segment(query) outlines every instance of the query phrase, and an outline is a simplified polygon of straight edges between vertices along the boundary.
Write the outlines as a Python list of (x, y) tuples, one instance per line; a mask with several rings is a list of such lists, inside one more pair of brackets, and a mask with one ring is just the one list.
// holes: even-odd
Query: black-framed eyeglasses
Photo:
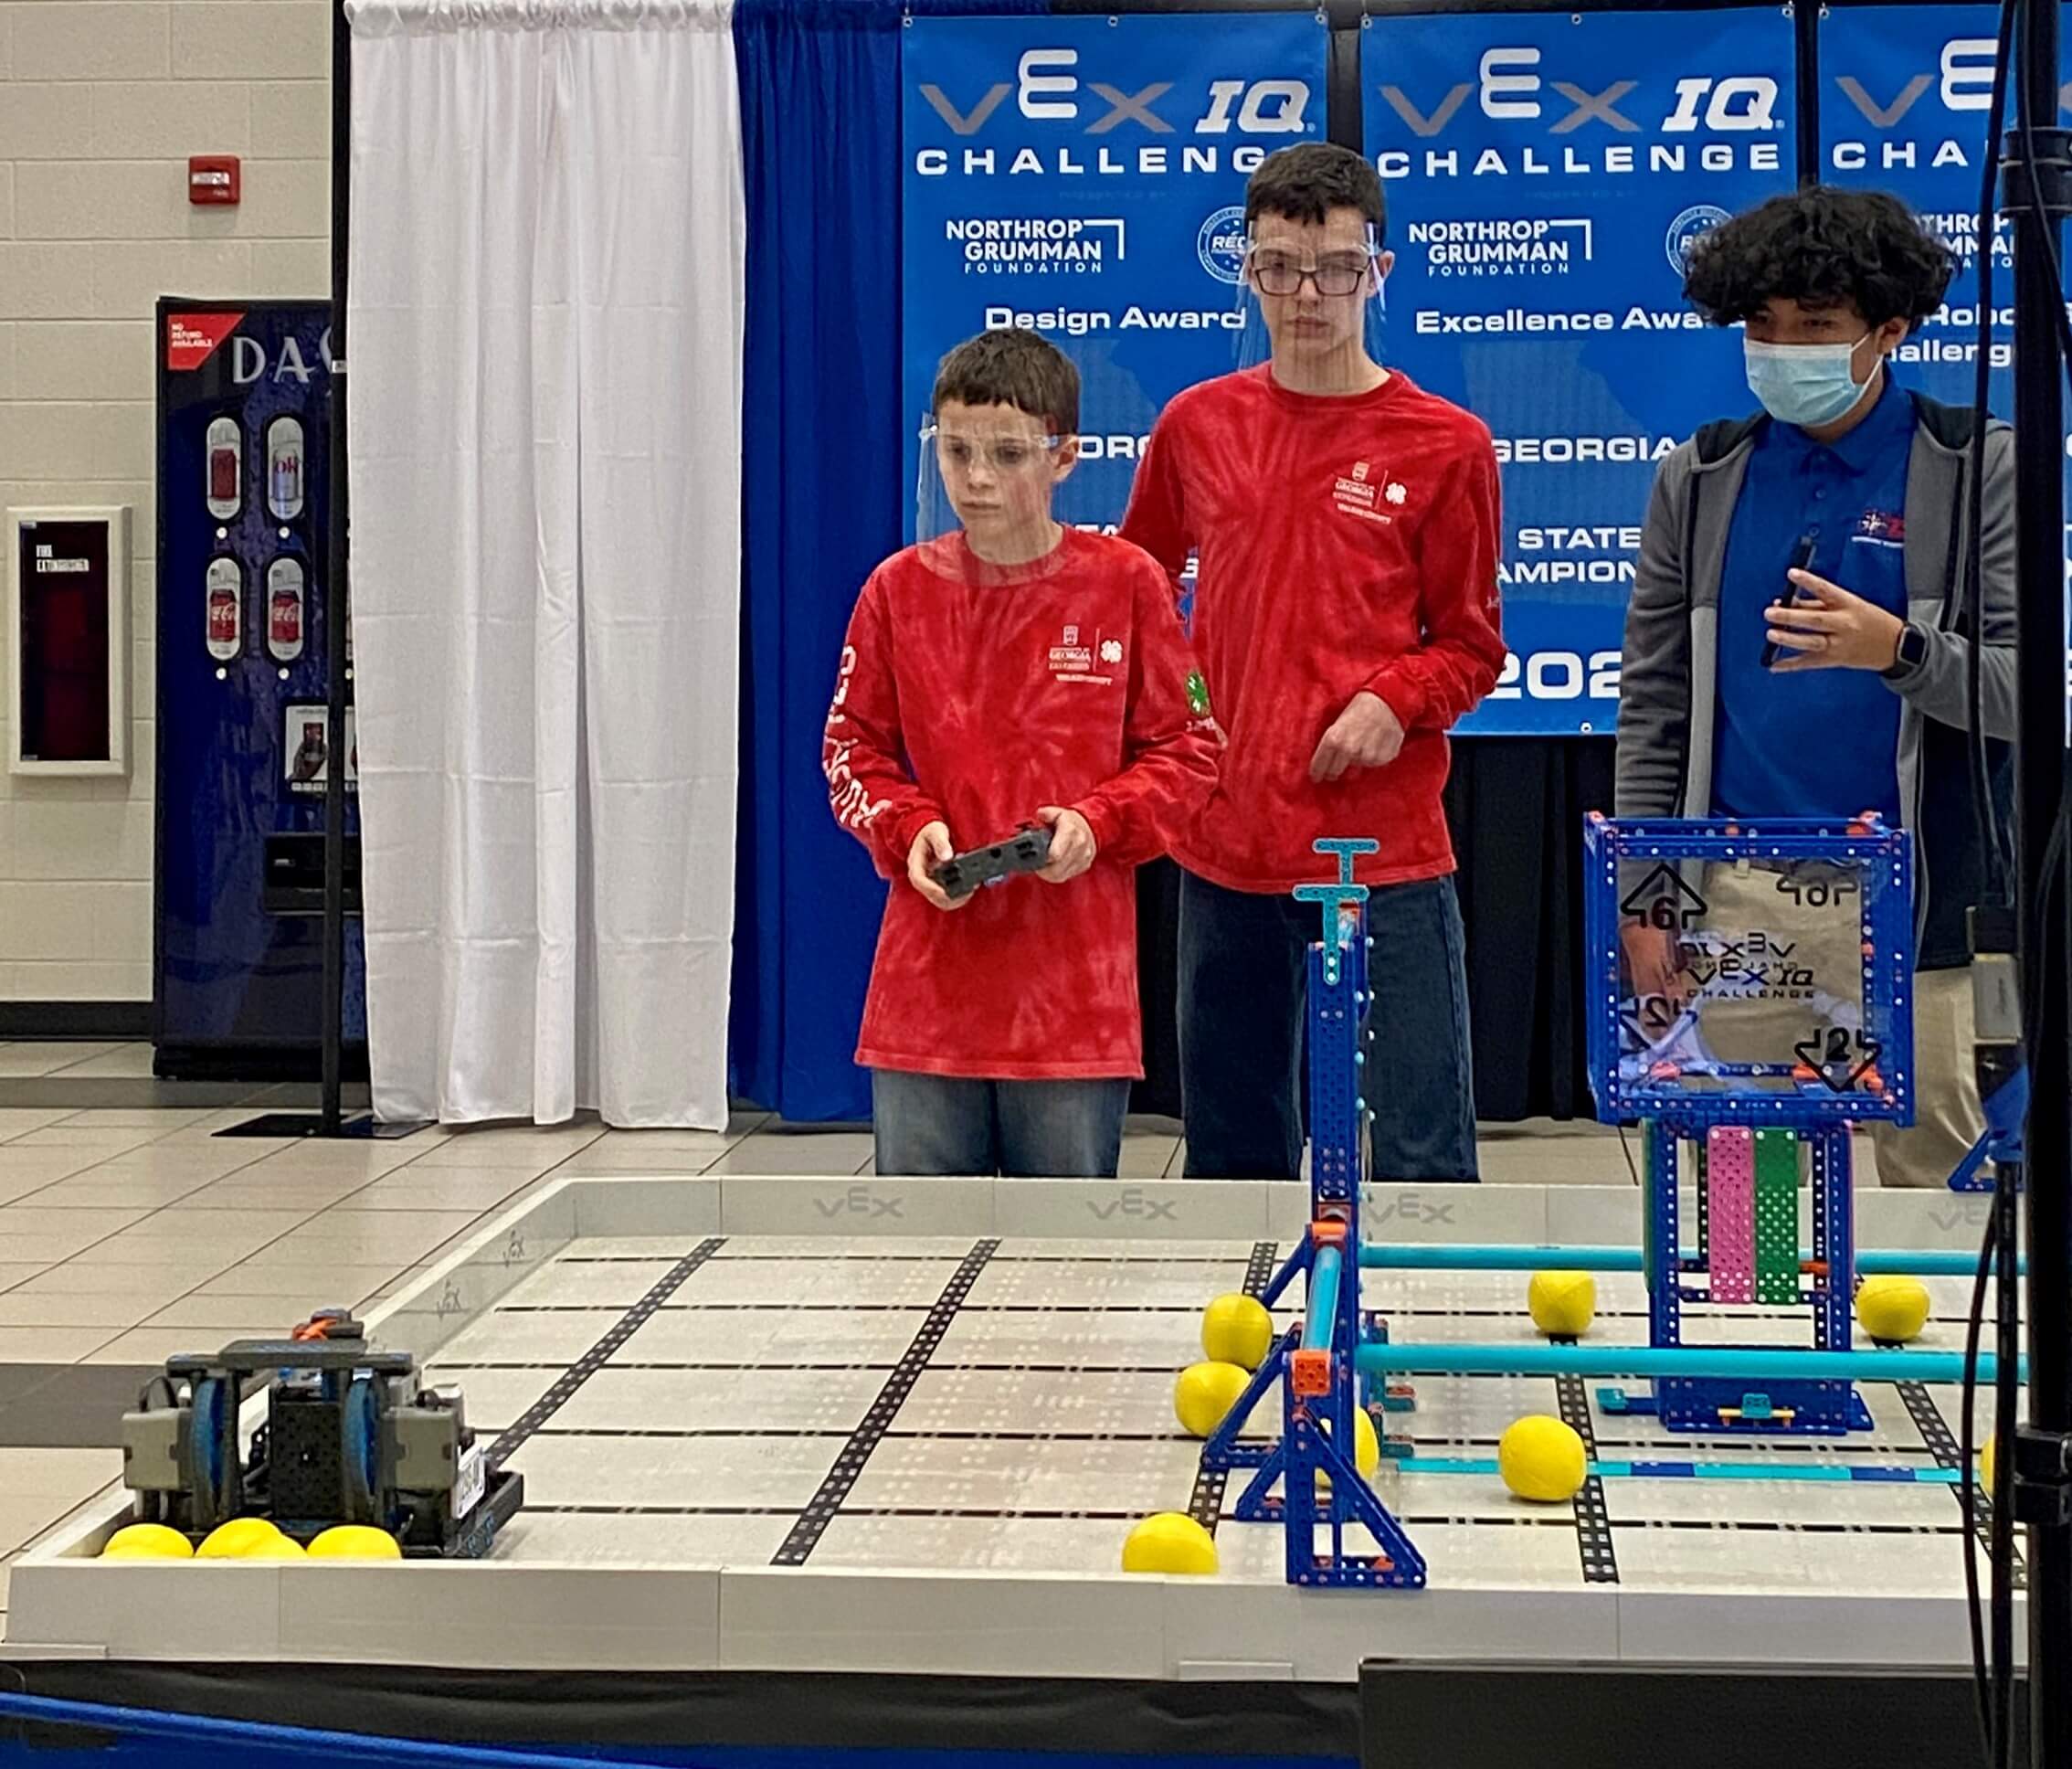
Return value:
[(1254, 250), (1248, 260), (1252, 278), (1260, 293), (1279, 297), (1297, 295), (1306, 281), (1313, 281), (1319, 295), (1338, 299), (1361, 291), (1369, 274), (1371, 261), (1364, 253), (1334, 254), (1310, 264), (1288, 253), (1273, 250)]

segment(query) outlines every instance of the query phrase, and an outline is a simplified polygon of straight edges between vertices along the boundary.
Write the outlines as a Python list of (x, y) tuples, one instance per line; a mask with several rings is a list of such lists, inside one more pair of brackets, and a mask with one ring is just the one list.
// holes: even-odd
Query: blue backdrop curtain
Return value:
[[(900, 411), (901, 5), (894, 0), (738, 0), (735, 12), (748, 225), (744, 489), (742, 791), (731, 1038), (734, 1092), (799, 1122), (868, 1116), (868, 1077), (851, 1062), (883, 893), (860, 844), (834, 826), (819, 769), (821, 732), (848, 617), (865, 577), (903, 538), (904, 428), (918, 416)], [(988, 5), (988, 11), (1043, 11), (1042, 5)], [(904, 12), (965, 10), (939, 4)]]
[[(819, 769), (821, 730), (848, 616), (864, 577), (902, 540), (904, 431), (919, 415), (900, 410), (901, 273), (900, 21), (904, 12), (971, 11), (971, 0), (737, 0), (735, 15), (748, 224), (744, 490), (742, 792), (731, 1048), (735, 1093), (799, 1122), (868, 1116), (868, 1078), (851, 1060), (883, 893), (860, 845), (833, 825)], [(1447, 806), (1461, 862), (1481, 1117), (1588, 1116), (1578, 974), (1581, 812), (1609, 806), (1610, 744), (1606, 740), (1484, 739), (1456, 743)], [(1139, 946), (1147, 1081), (1136, 1093), (1136, 1109), (1178, 1114), (1173, 948), (1177, 874), (1162, 861), (1139, 877)], [(1043, 12), (1042, 0), (986, 0), (983, 10)]]

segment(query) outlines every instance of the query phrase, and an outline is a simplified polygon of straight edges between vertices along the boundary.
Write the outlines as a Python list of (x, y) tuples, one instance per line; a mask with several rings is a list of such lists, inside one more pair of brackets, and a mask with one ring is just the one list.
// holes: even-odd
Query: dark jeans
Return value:
[[(1179, 917), (1179, 1017), (1189, 1177), (1296, 1178), (1305, 1139), (1306, 950), (1322, 930), (1318, 908), (1282, 895), (1238, 893), (1183, 873)], [(1375, 1180), (1410, 1181), (1472, 1181), (1478, 1179), (1462, 923), (1452, 877), (1376, 889), (1367, 902), (1371, 1029), (1362, 1090), (1373, 1113), (1368, 1173)]]
[(1132, 1084), (1128, 1079), (988, 1081), (878, 1069), (872, 1071), (876, 1170), (881, 1175), (1115, 1178)]

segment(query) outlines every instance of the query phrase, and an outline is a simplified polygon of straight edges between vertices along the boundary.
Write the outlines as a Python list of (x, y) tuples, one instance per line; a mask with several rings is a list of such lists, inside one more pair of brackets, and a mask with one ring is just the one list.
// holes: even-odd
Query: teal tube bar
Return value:
[(1307, 1351), (1330, 1349), (1343, 1263), (1343, 1251), (1337, 1246), (1326, 1246), (1316, 1251), (1308, 1278), (1306, 1312), (1301, 1347)]
[[(1603, 1478), (1676, 1478), (1876, 1485), (1957, 1485), (1960, 1470), (1937, 1467), (1883, 1467), (1850, 1464), (1650, 1461), (1633, 1459), (1590, 1462), (1588, 1471)], [(1494, 1458), (1412, 1457), (1396, 1460), (1392, 1466), (1401, 1473), (1497, 1477), (1501, 1465)]]
[[(1771, 1382), (1855, 1380), (1956, 1383), (1963, 1380), (1964, 1358), (1958, 1352), (1796, 1351), (1721, 1347), (1654, 1347), (1583, 1344), (1390, 1343), (1361, 1345), (1355, 1356), (1359, 1371), (1381, 1374), (1497, 1374), (1635, 1378), (1691, 1377)], [(1977, 1368), (1982, 1383), (1994, 1380), (1996, 1358), (1982, 1351)], [(2019, 1366), (2021, 1381), (2027, 1377), (2025, 1357)]]
[[(1639, 1272), (1644, 1269), (1642, 1251), (1637, 1247), (1490, 1245), (1409, 1245), (1396, 1243), (1363, 1245), (1359, 1258), (1363, 1269), (1529, 1271), (1550, 1269), (1597, 1272)], [(1940, 1250), (1865, 1249), (1855, 1254), (1855, 1269), (1861, 1276), (1972, 1276), (1978, 1261), (1974, 1253)], [(1802, 1250), (1802, 1261), (1811, 1261), (1811, 1251)], [(2020, 1262), (2025, 1273), (2025, 1256)]]

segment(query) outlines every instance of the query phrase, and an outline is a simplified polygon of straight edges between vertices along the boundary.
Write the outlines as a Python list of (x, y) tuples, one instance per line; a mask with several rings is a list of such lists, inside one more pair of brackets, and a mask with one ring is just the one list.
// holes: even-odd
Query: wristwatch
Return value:
[(1897, 645), (1895, 663), (1881, 673), (1889, 680), (1911, 675), (1925, 664), (1928, 650), (1928, 636), (1922, 628), (1909, 620), (1903, 625)]

